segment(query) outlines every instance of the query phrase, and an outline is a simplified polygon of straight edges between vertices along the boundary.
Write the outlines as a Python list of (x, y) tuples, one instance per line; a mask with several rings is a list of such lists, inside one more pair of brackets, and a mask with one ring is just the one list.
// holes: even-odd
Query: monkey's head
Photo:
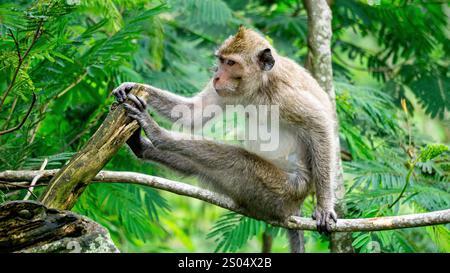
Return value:
[(270, 72), (275, 64), (275, 54), (274, 50), (268, 41), (255, 31), (248, 29), (241, 26), (237, 34), (226, 39), (216, 52), (216, 56), (218, 60), (218, 66), (213, 79), (213, 84), (215, 89), (220, 96), (232, 96), (251, 95), (251, 93), (257, 91), (261, 82), (263, 81), (265, 75)]

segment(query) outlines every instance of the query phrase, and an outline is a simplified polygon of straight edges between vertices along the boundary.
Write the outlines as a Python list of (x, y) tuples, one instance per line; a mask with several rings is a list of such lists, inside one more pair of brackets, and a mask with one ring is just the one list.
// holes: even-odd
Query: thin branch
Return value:
[[(8, 191), (20, 189), (30, 188), (31, 187), (29, 181), (0, 181), (0, 189), (3, 189)], [(48, 182), (39, 182), (33, 186), (33, 188), (43, 186), (47, 186), (48, 184)]]
[(16, 96), (13, 101), (11, 108), (10, 107), (10, 112), (4, 124), (4, 129), (3, 127), (4, 131), (7, 127), (8, 129), (9, 123), (11, 120), (17, 104), (19, 97), (20, 96)]
[(55, 95), (51, 100), (55, 100), (63, 96), (64, 95), (74, 87), (80, 83), (86, 76), (87, 75), (87, 71), (86, 71), (82, 74), (77, 78), (76, 78), (74, 82), (73, 82), (63, 90)]
[(19, 129), (23, 126), (25, 122), (31, 113), (32, 110), (36, 102), (36, 95), (34, 92), (33, 95), (32, 102), (27, 112), (21, 122), (16, 126), (12, 128), (1, 131), (0, 132), (0, 136), (5, 134), (10, 133)]
[(19, 61), (20, 63), (22, 60), (22, 55), (21, 57), (20, 47), (18, 41), (16, 37), (12, 31), (13, 30), (9, 28), (10, 36), (12, 37), (15, 44), (16, 49)]
[[(218, 206), (244, 215), (249, 216), (245, 209), (241, 207), (228, 197), (214, 192), (184, 183), (163, 178), (132, 172), (101, 171), (93, 179), (93, 183), (128, 183), (147, 186), (198, 199)], [(436, 225), (450, 223), (450, 209), (433, 212), (398, 216), (358, 219), (338, 219), (337, 223), (330, 228), (335, 232), (373, 231)], [(59, 170), (55, 169), (53, 170), (35, 171), (29, 170), (7, 171), (0, 172), (0, 180), (11, 181), (30, 181), (37, 175), (41, 174), (41, 181), (51, 179)], [(270, 224), (292, 229), (307, 230), (316, 231), (316, 222), (310, 218), (292, 216), (284, 222), (270, 221), (265, 220)]]
[[(41, 20), (36, 30), (31, 43), (23, 55), (20, 55), (20, 51), (18, 51), (18, 59), (19, 61), (13, 75), (13, 77), (11, 81), (1, 99), (0, 104), (0, 112), (1, 110), (7, 97), (15, 83), (19, 72), (22, 65), (25, 59), (28, 55), (34, 45), (41, 35), (42, 34), (41, 30), (42, 24), (43, 26), (43, 21)], [(16, 48), (18, 45), (17, 43)]]
[[(34, 177), (29, 186), (27, 195), (25, 196), (23, 200), (28, 200), (31, 195), (33, 192), (34, 187), (39, 179), (41, 178), (42, 174), (39, 174)], [(44, 170), (47, 165), (48, 161), (48, 158), (45, 158), (39, 170), (42, 171)]]
[(25, 189), (28, 191), (28, 194), (33, 195), (33, 196), (37, 201), (38, 197), (30, 190), (30, 186), (28, 186), (18, 185), (17, 183), (2, 181), (0, 181), (0, 184), (8, 185), (12, 185), (11, 186), (20, 188)]
[(41, 20), (37, 28), (33, 37), (32, 43), (30, 45), (27, 49), (25, 53), (23, 54), (22, 61), (27, 57), (32, 48), (35, 44), (42, 34), (42, 30), (43, 20)]
[(4, 188), (9, 189), (9, 187), (16, 188), (18, 188), (25, 189), (29, 187), (29, 181), (26, 182), (22, 181), (18, 182), (6, 181), (0, 181), (0, 185), (4, 186)]

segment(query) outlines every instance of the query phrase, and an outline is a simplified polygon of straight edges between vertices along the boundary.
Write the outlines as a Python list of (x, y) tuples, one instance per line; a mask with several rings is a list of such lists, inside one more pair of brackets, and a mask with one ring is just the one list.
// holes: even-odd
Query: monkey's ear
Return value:
[(268, 71), (272, 69), (275, 63), (275, 60), (271, 52), (271, 48), (267, 48), (263, 50), (258, 54), (258, 61), (260, 68), (264, 71)]

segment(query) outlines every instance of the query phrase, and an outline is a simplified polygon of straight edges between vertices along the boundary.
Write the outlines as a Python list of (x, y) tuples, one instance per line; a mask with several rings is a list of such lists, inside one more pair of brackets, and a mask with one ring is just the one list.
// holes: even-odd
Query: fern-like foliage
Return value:
[(191, 12), (189, 18), (185, 18), (191, 23), (197, 26), (208, 24), (206, 25), (216, 25), (223, 26), (227, 25), (232, 18), (232, 12), (227, 5), (225, 1), (219, 0), (188, 0), (182, 1), (173, 2), (173, 5), (179, 6), (180, 11), (187, 10)]
[(154, 236), (160, 236), (164, 235), (163, 228), (158, 223), (160, 213), (165, 213), (169, 210), (169, 206), (164, 198), (163, 199), (155, 189), (138, 187), (131, 185), (118, 185), (114, 184), (108, 185), (98, 185), (92, 184), (80, 198), (74, 208), (74, 210), (90, 217), (95, 220), (108, 226), (116, 240), (125, 235), (131, 240), (141, 241), (145, 242)]
[(382, 81), (391, 83), (387, 90), (398, 99), (405, 97), (406, 86), (412, 90), (427, 113), (433, 117), (443, 118), (445, 111), (449, 110), (449, 103), (450, 93), (448, 71), (450, 48), (448, 44), (448, 37), (445, 33), (447, 22), (444, 5), (439, 3), (415, 1), (407, 4), (408, 1), (383, 1), (378, 5), (369, 5), (364, 1), (350, 1), (340, 0), (335, 3), (333, 13), (335, 17), (333, 21), (335, 28), (350, 27), (360, 32), (363, 36), (374, 36), (380, 48), (376, 51), (368, 49), (345, 40), (340, 40), (336, 45), (347, 54), (350, 59), (359, 59), (362, 63), (366, 62), (374, 77)]
[(262, 221), (260, 221), (237, 214), (233, 212), (230, 212), (225, 214), (217, 221), (207, 237), (208, 238), (213, 238), (217, 244), (215, 252), (223, 251), (221, 252), (236, 252), (242, 247), (251, 239), (265, 231), (273, 236), (277, 236), (280, 231), (280, 228), (269, 225)]

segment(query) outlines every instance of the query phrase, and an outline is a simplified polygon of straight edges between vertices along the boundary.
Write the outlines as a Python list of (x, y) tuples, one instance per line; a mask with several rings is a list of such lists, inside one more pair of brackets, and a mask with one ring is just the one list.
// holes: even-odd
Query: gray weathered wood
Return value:
[(118, 252), (118, 250), (112, 242), (107, 230), (93, 221), (83, 216), (67, 211), (46, 208), (44, 205), (34, 201), (12, 201), (0, 204), (0, 252), (37, 252), (41, 253), (56, 252)]
[[(234, 202), (231, 198), (208, 190), (184, 183), (154, 176), (131, 172), (102, 171), (92, 178), (92, 182), (97, 183), (129, 183), (151, 187), (198, 199), (241, 214), (247, 215), (245, 210)], [(360, 231), (373, 231), (415, 227), (444, 224), (450, 223), (450, 209), (432, 212), (399, 216), (358, 219), (338, 219), (337, 223), (332, 227), (332, 231), (337, 232)], [(6, 171), (0, 172), (0, 181), (31, 181), (36, 175), (41, 174), (43, 180), (49, 180), (59, 170), (30, 171), (22, 170), (20, 171)], [(316, 221), (309, 218), (292, 216), (284, 222), (279, 222), (267, 221), (272, 224), (283, 227), (302, 230), (317, 230), (316, 225)]]
[[(79, 152), (73, 156), (67, 164), (54, 175), (49, 185), (41, 197), (40, 201), (48, 207), (63, 209), (71, 209), (88, 184), (92, 179), (107, 163), (138, 127), (137, 121), (132, 121), (126, 115), (123, 105), (119, 105), (111, 110), (108, 115), (99, 128), (84, 147)], [(146, 99), (148, 93), (144, 91), (144, 87), (139, 85), (130, 92)]]

